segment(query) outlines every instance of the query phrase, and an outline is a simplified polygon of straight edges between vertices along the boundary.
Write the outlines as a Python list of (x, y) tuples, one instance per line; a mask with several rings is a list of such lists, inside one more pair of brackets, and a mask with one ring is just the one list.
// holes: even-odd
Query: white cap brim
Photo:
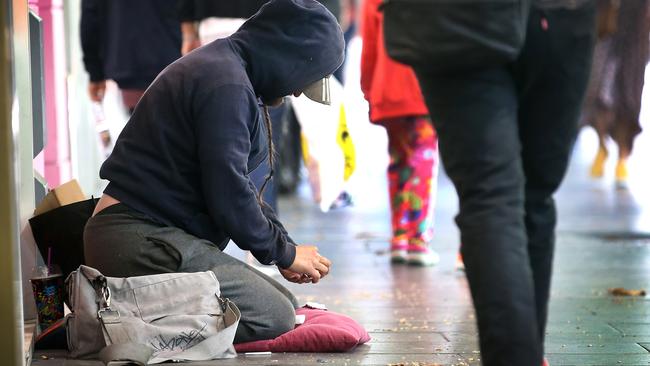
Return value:
[(329, 76), (313, 83), (303, 90), (303, 94), (310, 99), (319, 103), (327, 105), (331, 105), (330, 88), (329, 80)]

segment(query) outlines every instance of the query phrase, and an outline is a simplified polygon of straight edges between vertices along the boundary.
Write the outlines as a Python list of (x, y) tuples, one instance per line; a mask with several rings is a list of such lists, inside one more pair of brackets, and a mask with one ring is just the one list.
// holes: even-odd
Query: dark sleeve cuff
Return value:
[(106, 80), (106, 79), (103, 74), (95, 74), (90, 76), (90, 81), (93, 82), (100, 82)]
[(181, 0), (178, 2), (177, 9), (178, 19), (182, 22), (198, 20), (195, 13), (194, 6), (194, 0)]
[(84, 59), (85, 66), (87, 71), (89, 75), (90, 81), (95, 82), (106, 80), (103, 70), (103, 67), (100, 62), (92, 61), (88, 59)]
[(291, 243), (287, 243), (284, 253), (281, 258), (280, 258), (276, 260), (276, 264), (281, 268), (285, 269), (291, 266), (293, 263), (295, 259), (296, 253), (296, 247), (295, 245)]

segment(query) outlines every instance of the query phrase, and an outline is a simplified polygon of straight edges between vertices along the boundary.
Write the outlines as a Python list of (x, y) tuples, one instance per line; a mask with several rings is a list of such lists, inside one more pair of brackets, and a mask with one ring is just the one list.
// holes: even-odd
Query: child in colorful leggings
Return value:
[(406, 262), (419, 265), (432, 265), (438, 262), (439, 256), (428, 246), (432, 236), (432, 211), (437, 178), (438, 153), (436, 133), (432, 126), (416, 77), (410, 68), (391, 60), (384, 49), (382, 33), (382, 15), (377, 9), (382, 0), (364, 0), (361, 27), (363, 42), (361, 62), (361, 87), (370, 106), (370, 120), (386, 128), (389, 142), (390, 164), (388, 170), (393, 236), (391, 240), (391, 259), (393, 263)]
[(387, 128), (389, 142), (390, 164), (388, 168), (389, 188), (391, 205), (393, 236), (391, 247), (391, 257), (393, 262), (401, 262), (407, 259), (409, 263), (428, 265), (438, 261), (438, 256), (429, 248), (428, 243), (432, 236), (432, 208), (435, 203), (435, 191), (437, 180), (438, 160), (437, 137), (429, 118), (423, 116), (390, 119), (378, 122)]

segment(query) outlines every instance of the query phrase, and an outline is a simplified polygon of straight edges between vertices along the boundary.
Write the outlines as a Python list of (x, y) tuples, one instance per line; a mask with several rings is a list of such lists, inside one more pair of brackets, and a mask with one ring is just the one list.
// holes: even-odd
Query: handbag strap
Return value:
[[(151, 360), (153, 353), (153, 349), (143, 344), (133, 342), (121, 322), (119, 311), (104, 307), (98, 311), (98, 318), (101, 324), (104, 337), (107, 346), (100, 351), (99, 358), (106, 366), (124, 366), (131, 365), (146, 366), (151, 361), (156, 364), (162, 360)], [(200, 361), (205, 354), (209, 354), (221, 348), (224, 355), (234, 357), (235, 353), (232, 344), (241, 315), (237, 306), (228, 299), (219, 298), (223, 312), (225, 329), (191, 348), (189, 352), (184, 352), (183, 359), (187, 360)]]
[(122, 366), (131, 365), (146, 366), (154, 351), (149, 347), (132, 341), (125, 327), (122, 325), (119, 311), (111, 309), (111, 291), (104, 276), (99, 276), (91, 282), (99, 299), (100, 308), (97, 314), (99, 320), (106, 345), (99, 353), (99, 357), (106, 366)]
[(124, 327), (121, 326), (120, 312), (109, 308), (103, 308), (98, 311), (98, 318), (100, 321), (105, 341), (107, 345), (131, 342), (131, 339)]
[(130, 337), (126, 331), (121, 325), (120, 312), (111, 308), (111, 299), (112, 297), (110, 288), (108, 285), (106, 277), (102, 276), (99, 276), (90, 282), (95, 290), (98, 299), (99, 309), (97, 313), (98, 320), (100, 321), (101, 326), (106, 345), (111, 345), (117, 343), (127, 343), (131, 342)]
[[(206, 355), (212, 355), (213, 358), (231, 358), (236, 357), (236, 353), (232, 344), (234, 339), (237, 327), (241, 318), (241, 313), (235, 304), (226, 298), (219, 298), (223, 312), (225, 328), (221, 330), (216, 334), (206, 339), (194, 346), (177, 355), (179, 360), (186, 361), (206, 361)], [(150, 364), (160, 363), (169, 360), (168, 358), (155, 357), (149, 360)]]
[(105, 307), (98, 311), (98, 318), (101, 324), (103, 336), (107, 346), (100, 351), (99, 357), (106, 366), (123, 366), (135, 364), (139, 366), (146, 366), (153, 353), (151, 348), (139, 343), (133, 342), (124, 327), (122, 326), (119, 311), (113, 310), (109, 307)]

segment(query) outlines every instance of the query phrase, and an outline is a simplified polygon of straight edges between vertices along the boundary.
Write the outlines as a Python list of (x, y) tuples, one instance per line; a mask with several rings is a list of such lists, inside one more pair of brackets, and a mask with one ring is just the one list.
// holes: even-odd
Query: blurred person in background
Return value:
[(145, 93), (117, 141), (114, 151), (101, 167), (100, 177), (110, 181), (84, 230), (84, 262), (108, 276), (127, 277), (160, 273), (213, 271), (218, 279), (222, 295), (236, 303), (242, 313), (235, 339), (236, 343), (273, 338), (294, 328), (297, 300), (289, 290), (265, 274), (223, 252), (231, 239), (241, 249), (250, 250), (261, 263), (274, 265), (286, 280), (297, 283), (316, 283), (329, 272), (331, 262), (312, 245), (297, 245), (252, 184), (249, 173), (266, 159), (273, 168), (272, 127), (266, 106), (279, 104), (289, 94), (306, 96), (323, 104), (330, 98), (323, 88), (329, 77), (343, 62), (343, 35), (334, 17), (320, 4), (312, 0), (272, 0), (230, 37), (212, 42), (175, 61), (159, 75)]
[(460, 211), (456, 219), (462, 238), (461, 250), (477, 316), (482, 364), (488, 366), (538, 366), (544, 363), (544, 342), (555, 239), (556, 212), (553, 196), (564, 176), (578, 128), (578, 119), (589, 76), (595, 37), (595, 4), (588, 0), (541, 0), (508, 2), (483, 0), (466, 2), (414, 2), (386, 3), (384, 20), (389, 54), (407, 60), (414, 68), (439, 138), (440, 153), (446, 170), (458, 193)]
[(414, 73), (410, 67), (389, 59), (384, 46), (382, 23), (382, 15), (378, 8), (383, 0), (364, 0), (362, 4), (361, 35), (363, 40), (361, 59), (361, 87), (365, 98), (369, 103), (371, 121), (384, 127), (387, 131), (390, 162), (388, 169), (389, 196), (391, 209), (392, 237), (390, 247), (392, 263), (405, 263), (426, 266), (436, 264), (439, 260), (439, 256), (430, 246), (433, 228), (433, 212), (432, 208), (435, 204), (435, 192), (437, 185), (438, 157), (437, 136), (429, 118), (427, 109)]
[(605, 163), (608, 156), (607, 141), (611, 136), (618, 147), (618, 159), (615, 172), (615, 179), (619, 187), (624, 187), (628, 177), (627, 160), (631, 154), (636, 136), (641, 132), (639, 119), (645, 75), (645, 71), (649, 56), (650, 10), (650, 1), (646, 0), (625, 1), (619, 0), (598, 0), (598, 31), (599, 39), (595, 48), (594, 63), (584, 109), (583, 120), (594, 128), (598, 134), (599, 148), (591, 169), (591, 174), (595, 179), (604, 176)]
[[(340, 6), (341, 8), (339, 20), (341, 27), (344, 32), (344, 37), (346, 44), (346, 61), (347, 59), (348, 46), (350, 42), (358, 32), (358, 20), (359, 10), (358, 12), (359, 5), (358, 0), (340, 0)], [(345, 85), (345, 67), (346, 63), (344, 60), (344, 64), (333, 74), (342, 85)]]
[[(197, 48), (218, 38), (224, 38), (235, 32), (244, 21), (258, 11), (268, 0), (244, 0), (234, 1), (212, 0), (179, 0), (178, 5), (179, 13), (181, 21), (181, 27), (183, 36), (182, 53), (184, 55)], [(214, 18), (212, 23), (207, 26), (200, 27), (200, 24), (210, 18)], [(209, 29), (219, 27), (218, 31)]]
[(90, 78), (88, 90), (90, 99), (95, 102), (102, 102), (106, 87), (106, 80), (114, 80), (120, 89), (125, 107), (131, 114), (145, 90), (165, 67), (180, 57), (181, 38), (180, 23), (177, 11), (177, 0), (82, 0), (80, 30), (84, 64)]
[[(268, 0), (240, 0), (236, 1), (214, 0), (179, 0), (178, 5), (180, 17), (182, 23), (181, 27), (183, 36), (182, 54), (184, 55), (196, 48), (217, 38), (221, 38), (230, 35), (242, 24), (244, 20), (250, 17), (258, 11)], [(341, 13), (341, 0), (319, 0), (339, 21)], [(219, 33), (215, 34), (207, 27), (201, 27), (200, 23), (210, 18), (215, 18), (212, 23), (219, 27), (218, 23), (226, 23)]]

